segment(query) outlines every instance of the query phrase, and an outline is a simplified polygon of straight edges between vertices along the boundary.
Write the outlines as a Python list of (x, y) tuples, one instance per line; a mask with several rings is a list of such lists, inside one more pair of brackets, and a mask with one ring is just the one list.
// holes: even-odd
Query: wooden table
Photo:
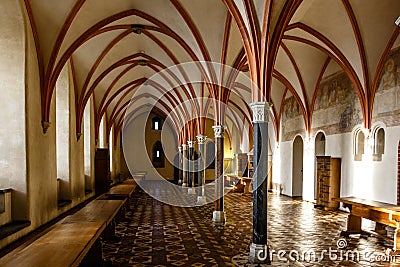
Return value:
[(377, 222), (377, 226), (376, 228), (377, 232), (385, 233), (384, 226), (387, 225), (395, 227), (394, 240), (394, 245), (393, 250), (395, 254), (399, 253), (398, 249), (400, 249), (400, 206), (395, 205), (381, 202), (368, 200), (353, 197), (337, 198), (336, 201), (344, 203), (344, 206), (350, 208), (350, 213), (348, 217), (347, 226), (347, 231), (342, 231), (341, 235), (347, 236), (351, 234), (355, 234), (364, 233), (364, 232), (361, 228), (361, 219), (364, 218)]
[(81, 221), (79, 222), (60, 222), (48, 232), (21, 250), (15, 253), (10, 253), (0, 259), (0, 266), (9, 267), (23, 266), (26, 267), (39, 267), (50, 266), (54, 267), (77, 266), (84, 260), (85, 265), (96, 266), (100, 266), (102, 262), (101, 244), (98, 238), (107, 225), (103, 222), (97, 221)]

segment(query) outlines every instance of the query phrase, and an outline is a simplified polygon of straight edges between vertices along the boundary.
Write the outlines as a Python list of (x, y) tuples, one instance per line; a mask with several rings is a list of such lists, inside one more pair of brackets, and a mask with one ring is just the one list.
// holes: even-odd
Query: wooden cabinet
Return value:
[(341, 159), (339, 158), (333, 158), (329, 156), (316, 156), (317, 168), (317, 193), (316, 206), (321, 207), (328, 209), (334, 209), (338, 208), (338, 202), (331, 200), (335, 198), (339, 198), (340, 193)]
[(108, 149), (101, 148), (97, 148), (99, 149), (96, 149), (95, 158), (95, 193), (96, 195), (100, 195), (107, 191), (108, 190), (110, 186), (109, 173), (110, 172), (109, 151)]

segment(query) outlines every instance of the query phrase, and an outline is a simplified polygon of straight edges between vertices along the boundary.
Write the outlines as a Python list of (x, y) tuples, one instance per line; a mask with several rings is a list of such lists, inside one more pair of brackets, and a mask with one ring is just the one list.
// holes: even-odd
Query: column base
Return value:
[(212, 221), (215, 223), (225, 223), (225, 212), (223, 211), (214, 211), (213, 214)]
[(206, 196), (198, 196), (197, 199), (197, 205), (205, 205), (206, 203)]
[(195, 188), (190, 188), (192, 187), (188, 188), (188, 193), (189, 195), (193, 195), (197, 193), (196, 192)]
[(249, 258), (249, 262), (258, 264), (261, 263), (266, 264), (270, 264), (271, 262), (270, 256), (269, 253), (269, 249), (267, 245), (256, 244), (252, 243), (250, 246)]
[(182, 187), (185, 187), (183, 188), (187, 187), (187, 183), (182, 183)]

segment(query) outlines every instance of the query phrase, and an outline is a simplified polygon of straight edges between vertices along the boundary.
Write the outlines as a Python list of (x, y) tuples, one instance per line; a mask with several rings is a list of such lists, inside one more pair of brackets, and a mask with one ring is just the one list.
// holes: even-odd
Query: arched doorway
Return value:
[(314, 184), (314, 199), (317, 199), (317, 183), (316, 164), (316, 157), (319, 156), (325, 156), (326, 142), (325, 134), (322, 132), (320, 132), (316, 135), (315, 140), (315, 161)]
[(397, 190), (397, 205), (400, 205), (400, 143), (399, 141), (398, 150), (398, 173)]
[(292, 197), (302, 197), (303, 191), (303, 141), (301, 137), (297, 136), (294, 141), (293, 144), (293, 159), (292, 180)]

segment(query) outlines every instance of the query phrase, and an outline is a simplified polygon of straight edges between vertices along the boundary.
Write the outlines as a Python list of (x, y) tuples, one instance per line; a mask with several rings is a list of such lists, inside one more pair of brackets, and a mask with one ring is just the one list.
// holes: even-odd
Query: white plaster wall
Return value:
[[(400, 138), (400, 126), (386, 128), (385, 145), (385, 152), (382, 157), (382, 161), (373, 161), (371, 151), (365, 153), (362, 161), (354, 161), (353, 148), (353, 141), (352, 133), (339, 134), (326, 136), (326, 155), (341, 158), (341, 176), (340, 195), (343, 197), (350, 196), (396, 204), (397, 184), (397, 149)], [(279, 166), (274, 173), (273, 181), (281, 183), (283, 194), (292, 196), (292, 160), (293, 142), (289, 141), (280, 143), (279, 147), (275, 149), (275, 153), (279, 153), (279, 160), (274, 156), (274, 166)], [(315, 166), (314, 151), (314, 135), (310, 140), (304, 143), (304, 164), (303, 199), (310, 201), (314, 201), (314, 170)]]
[(26, 144), (25, 110), (26, 110), (24, 99), (25, 99), (25, 48), (24, 23), (20, 5), (18, 1), (12, 0), (2, 0), (0, 3), (0, 10), (8, 10), (0, 15), (0, 49), (1, 53), (0, 60), (0, 89), (2, 93), (0, 100), (0, 167), (1, 171), (0, 176), (0, 188), (14, 188), (12, 208), (13, 217), (16, 219), (27, 219), (27, 213), (26, 156), (25, 148)]

